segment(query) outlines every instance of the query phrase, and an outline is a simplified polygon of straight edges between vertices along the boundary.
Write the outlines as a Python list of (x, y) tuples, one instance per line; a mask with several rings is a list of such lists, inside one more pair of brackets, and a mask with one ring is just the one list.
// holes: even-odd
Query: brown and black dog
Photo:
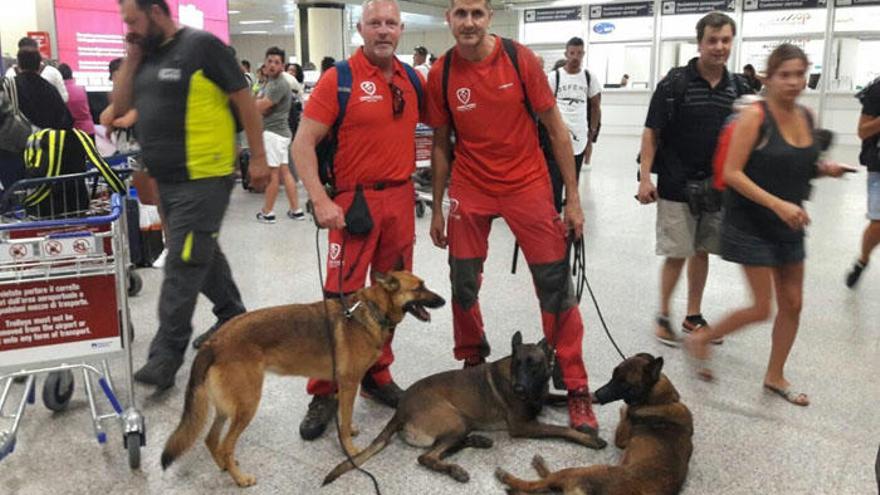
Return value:
[[(164, 469), (193, 444), (203, 428), (208, 415), (209, 403), (216, 409), (215, 419), (205, 442), (219, 468), (228, 470), (238, 485), (243, 487), (255, 484), (255, 478), (240, 471), (234, 456), (235, 443), (258, 409), (265, 372), (338, 381), (340, 441), (350, 456), (358, 453), (352, 442), (352, 410), (359, 385), (365, 373), (380, 357), (383, 346), (406, 312), (426, 322), (431, 318), (425, 308), (438, 308), (445, 304), (444, 298), (426, 288), (422, 280), (407, 271), (376, 275), (373, 286), (358, 291), (348, 298), (352, 317), (345, 317), (339, 300), (323, 301), (306, 305), (285, 305), (248, 312), (229, 321), (201, 347), (193, 363), (180, 424), (167, 442), (160, 461)], [(220, 435), (227, 419), (231, 419), (231, 424), (221, 444)], [(331, 350), (327, 314), (335, 348)], [(336, 372), (332, 366), (335, 353)]]
[(495, 473), (499, 480), (510, 487), (509, 494), (561, 492), (567, 495), (587, 495), (591, 494), (614, 495), (670, 495), (679, 493), (686, 478), (692, 450), (693, 421), (690, 411), (679, 399), (678, 392), (665, 375), (661, 373), (664, 358), (642, 353), (626, 360), (615, 368), (611, 381), (595, 392), (596, 400), (602, 404), (622, 399), (628, 404), (621, 409), (621, 419), (615, 434), (615, 444), (624, 451), (619, 466), (599, 465), (550, 472), (540, 455), (533, 458), (533, 466), (541, 478), (538, 482), (518, 479), (499, 468)]
[[(393, 417), (376, 439), (361, 453), (352, 459), (358, 467), (386, 447), (394, 434), (400, 432), (405, 442), (411, 445), (431, 449), (417, 459), (420, 464), (430, 469), (447, 474), (459, 482), (468, 482), (469, 474), (457, 464), (445, 462), (445, 458), (463, 448), (491, 448), (492, 440), (486, 437), (470, 434), (476, 430), (508, 430), (512, 437), (549, 438), (560, 438), (596, 449), (605, 448), (606, 442), (597, 436), (591, 436), (568, 427), (540, 423), (536, 419), (547, 399), (552, 371), (552, 353), (544, 340), (538, 344), (523, 344), (520, 332), (516, 332), (512, 339), (512, 355), (493, 362), (470, 368), (444, 372), (427, 377), (413, 384), (404, 394)], [(337, 466), (324, 480), (324, 486), (355, 467), (349, 460)]]

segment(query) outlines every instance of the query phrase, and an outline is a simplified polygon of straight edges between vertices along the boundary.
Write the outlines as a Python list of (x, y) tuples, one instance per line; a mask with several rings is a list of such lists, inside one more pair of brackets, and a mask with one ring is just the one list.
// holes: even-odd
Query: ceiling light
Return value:
[(268, 31), (262, 30), (258, 30), (254, 31), (242, 31), (242, 34), (268, 34)]
[(240, 14), (240, 11), (238, 10), (229, 10), (228, 13), (230, 15)]
[(271, 20), (250, 20), (248, 21), (239, 21), (239, 24), (244, 25), (269, 24), (273, 23), (273, 21)]

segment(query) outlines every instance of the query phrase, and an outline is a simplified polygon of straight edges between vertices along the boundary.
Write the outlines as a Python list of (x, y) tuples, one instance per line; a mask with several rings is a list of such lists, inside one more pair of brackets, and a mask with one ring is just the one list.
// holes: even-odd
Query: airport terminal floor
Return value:
[[(633, 201), (636, 139), (608, 136), (599, 141), (591, 169), (582, 172), (581, 195), (586, 216), (586, 257), (589, 280), (611, 332), (625, 353), (647, 352), (665, 357), (664, 371), (694, 415), (694, 448), (684, 494), (869, 494), (875, 491), (874, 464), (880, 430), (878, 377), (880, 373), (880, 270), (869, 269), (855, 291), (844, 287), (844, 274), (855, 258), (865, 220), (865, 170), (841, 180), (816, 180), (808, 210), (813, 220), (808, 236), (804, 305), (799, 334), (785, 373), (794, 386), (810, 395), (810, 407), (795, 407), (761, 388), (770, 345), (769, 322), (730, 336), (715, 350), (715, 383), (698, 381), (680, 350), (664, 347), (653, 339), (652, 320), (656, 310), (660, 259), (654, 255), (654, 208)], [(257, 485), (242, 491), (215, 465), (201, 440), (165, 472), (160, 468), (160, 449), (180, 418), (184, 389), (194, 353), (190, 350), (175, 387), (159, 395), (138, 384), (135, 392), (148, 426), (141, 470), (130, 471), (119, 433), (108, 426), (108, 443), (98, 446), (90, 430), (88, 407), (79, 374), (74, 398), (67, 412), (53, 414), (38, 404), (27, 408), (15, 452), (0, 462), (0, 494), (17, 495), (92, 493), (172, 494), (240, 493), (257, 494), (368, 494), (374, 491), (367, 476), (353, 471), (323, 489), (320, 480), (344, 458), (334, 433), (312, 442), (301, 441), (297, 429), (308, 403), (304, 378), (267, 377), (258, 413), (238, 443), (237, 454), (242, 470), (257, 477)], [(253, 219), (264, 198), (236, 187), (220, 239), (248, 308), (318, 300), (321, 295), (317, 272), (314, 224), (284, 219), (270, 226)], [(397, 439), (366, 464), (385, 494), (478, 494), (505, 493), (493, 474), (497, 467), (531, 480), (537, 475), (529, 465), (534, 454), (542, 454), (552, 469), (617, 462), (622, 452), (611, 444), (600, 452), (554, 440), (510, 439), (505, 432), (489, 432), (496, 445), (490, 450), (465, 449), (452, 458), (471, 474), (465, 485), (419, 466), (415, 459), (423, 452)], [(528, 271), (522, 261), (516, 275), (510, 273), (513, 237), (500, 219), (492, 229), (481, 302), (493, 359), (509, 354), (511, 335), (519, 329), (530, 343), (541, 337), (539, 311)], [(453, 358), (451, 308), (434, 310), (430, 324), (407, 317), (396, 331), (393, 375), (402, 387), (432, 373), (461, 367)], [(712, 256), (703, 310), (712, 323), (749, 298), (740, 268)], [(606, 382), (620, 360), (604, 332), (588, 295), (580, 304), (585, 323), (584, 355), (593, 390)], [(162, 274), (158, 269), (143, 269), (144, 290), (130, 302), (136, 332), (134, 366), (142, 366), (157, 325), (156, 306)], [(446, 298), (450, 293), (446, 255), (429, 242), (429, 217), (418, 219), (414, 271)], [(361, 433), (354, 442), (363, 448), (393, 415), (390, 409), (358, 397), (353, 418)], [(613, 439), (621, 402), (596, 407), (603, 438)], [(193, 321), (197, 334), (214, 323), (208, 301), (201, 298)], [(682, 320), (686, 296), (683, 282), (674, 296), (673, 322)], [(540, 419), (561, 425), (568, 421), (565, 409), (546, 408)], [(121, 361), (112, 364), (119, 388), (123, 386)], [(322, 231), (322, 252), (326, 255), (326, 237)]]

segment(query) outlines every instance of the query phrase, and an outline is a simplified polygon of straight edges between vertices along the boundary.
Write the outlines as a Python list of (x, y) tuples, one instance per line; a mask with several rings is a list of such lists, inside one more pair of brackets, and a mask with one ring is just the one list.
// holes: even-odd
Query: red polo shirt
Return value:
[[(337, 187), (343, 188), (384, 181), (400, 181), (409, 179), (415, 168), (415, 128), (420, 118), (417, 94), (400, 62), (395, 57), (392, 84), (402, 90), (405, 103), (404, 112), (398, 116), (393, 115), (392, 92), (380, 69), (372, 64), (363, 53), (363, 49), (359, 49), (349, 60), (352, 74), (352, 90), (338, 135), (338, 147), (334, 160)], [(338, 114), (337, 87), (337, 74), (334, 66), (323, 74), (309, 98), (304, 110), (304, 116), (332, 127)], [(419, 75), (424, 88), (424, 79)]]
[[(456, 136), (455, 156), (451, 181), (455, 184), (478, 188), (496, 196), (520, 191), (542, 181), (549, 183), (546, 163), (540, 148), (535, 124), (524, 107), (522, 86), (512, 63), (503, 49), (501, 39), (496, 36), (494, 49), (489, 56), (478, 62), (468, 61), (453, 49), (448, 84), (448, 100), (450, 109), (444, 108), (442, 73), (445, 55), (433, 64), (428, 79), (428, 98), (427, 123), (434, 128), (449, 124), (449, 112), (453, 114)], [(518, 62), (522, 79), (534, 111), (541, 113), (556, 104), (546, 77), (531, 50), (517, 43)]]

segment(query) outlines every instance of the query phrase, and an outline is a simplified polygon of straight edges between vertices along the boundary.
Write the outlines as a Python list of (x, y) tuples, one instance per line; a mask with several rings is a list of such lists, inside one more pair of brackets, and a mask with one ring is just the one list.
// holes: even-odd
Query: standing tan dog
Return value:
[(686, 478), (692, 450), (693, 421), (690, 411), (679, 399), (678, 392), (665, 375), (661, 374), (663, 358), (643, 353), (627, 359), (614, 370), (611, 381), (595, 392), (596, 400), (602, 404), (622, 399), (628, 404), (621, 409), (621, 420), (616, 431), (615, 444), (625, 451), (618, 466), (600, 465), (551, 472), (539, 455), (533, 459), (533, 466), (542, 479), (538, 481), (522, 481), (499, 468), (495, 473), (501, 482), (511, 487), (510, 493), (541, 493), (560, 491), (567, 495), (587, 495), (591, 494), (614, 495), (671, 495), (679, 493)]
[[(419, 457), (417, 462), (430, 469), (447, 474), (459, 482), (468, 482), (469, 474), (457, 464), (444, 461), (448, 456), (465, 447), (490, 448), (493, 442), (487, 437), (470, 434), (475, 430), (508, 430), (512, 437), (547, 438), (560, 438), (595, 449), (605, 448), (606, 442), (597, 436), (589, 435), (568, 427), (540, 423), (536, 419), (547, 399), (552, 371), (552, 353), (545, 340), (538, 344), (523, 344), (520, 332), (516, 332), (512, 339), (512, 355), (497, 361), (470, 368), (439, 373), (418, 381), (405, 392), (393, 417), (375, 440), (353, 460), (359, 466), (386, 447), (395, 433), (400, 432), (403, 439), (411, 445), (430, 449)], [(325, 485), (354, 468), (350, 461), (345, 461), (334, 469), (324, 480)]]
[[(285, 305), (248, 312), (229, 321), (201, 347), (193, 363), (180, 424), (167, 442), (160, 461), (164, 469), (193, 444), (206, 423), (209, 402), (217, 409), (215, 419), (206, 439), (207, 447), (221, 470), (228, 470), (238, 486), (253, 486), (255, 478), (240, 471), (234, 453), (236, 442), (255, 414), (259, 405), (265, 372), (336, 380), (338, 384), (340, 438), (344, 449), (352, 456), (358, 453), (352, 442), (352, 410), (360, 382), (366, 372), (380, 357), (383, 345), (407, 312), (420, 320), (429, 322), (430, 316), (424, 308), (438, 308), (445, 304), (444, 299), (426, 288), (422, 280), (408, 272), (393, 272), (387, 275), (377, 275), (375, 285), (358, 291), (347, 299), (351, 309), (351, 318), (345, 316), (340, 301), (335, 300), (304, 305)], [(232, 423), (222, 442), (219, 436), (228, 418)], [(335, 346), (332, 350), (325, 315), (329, 315), (329, 324)], [(335, 374), (333, 367), (335, 353)]]

